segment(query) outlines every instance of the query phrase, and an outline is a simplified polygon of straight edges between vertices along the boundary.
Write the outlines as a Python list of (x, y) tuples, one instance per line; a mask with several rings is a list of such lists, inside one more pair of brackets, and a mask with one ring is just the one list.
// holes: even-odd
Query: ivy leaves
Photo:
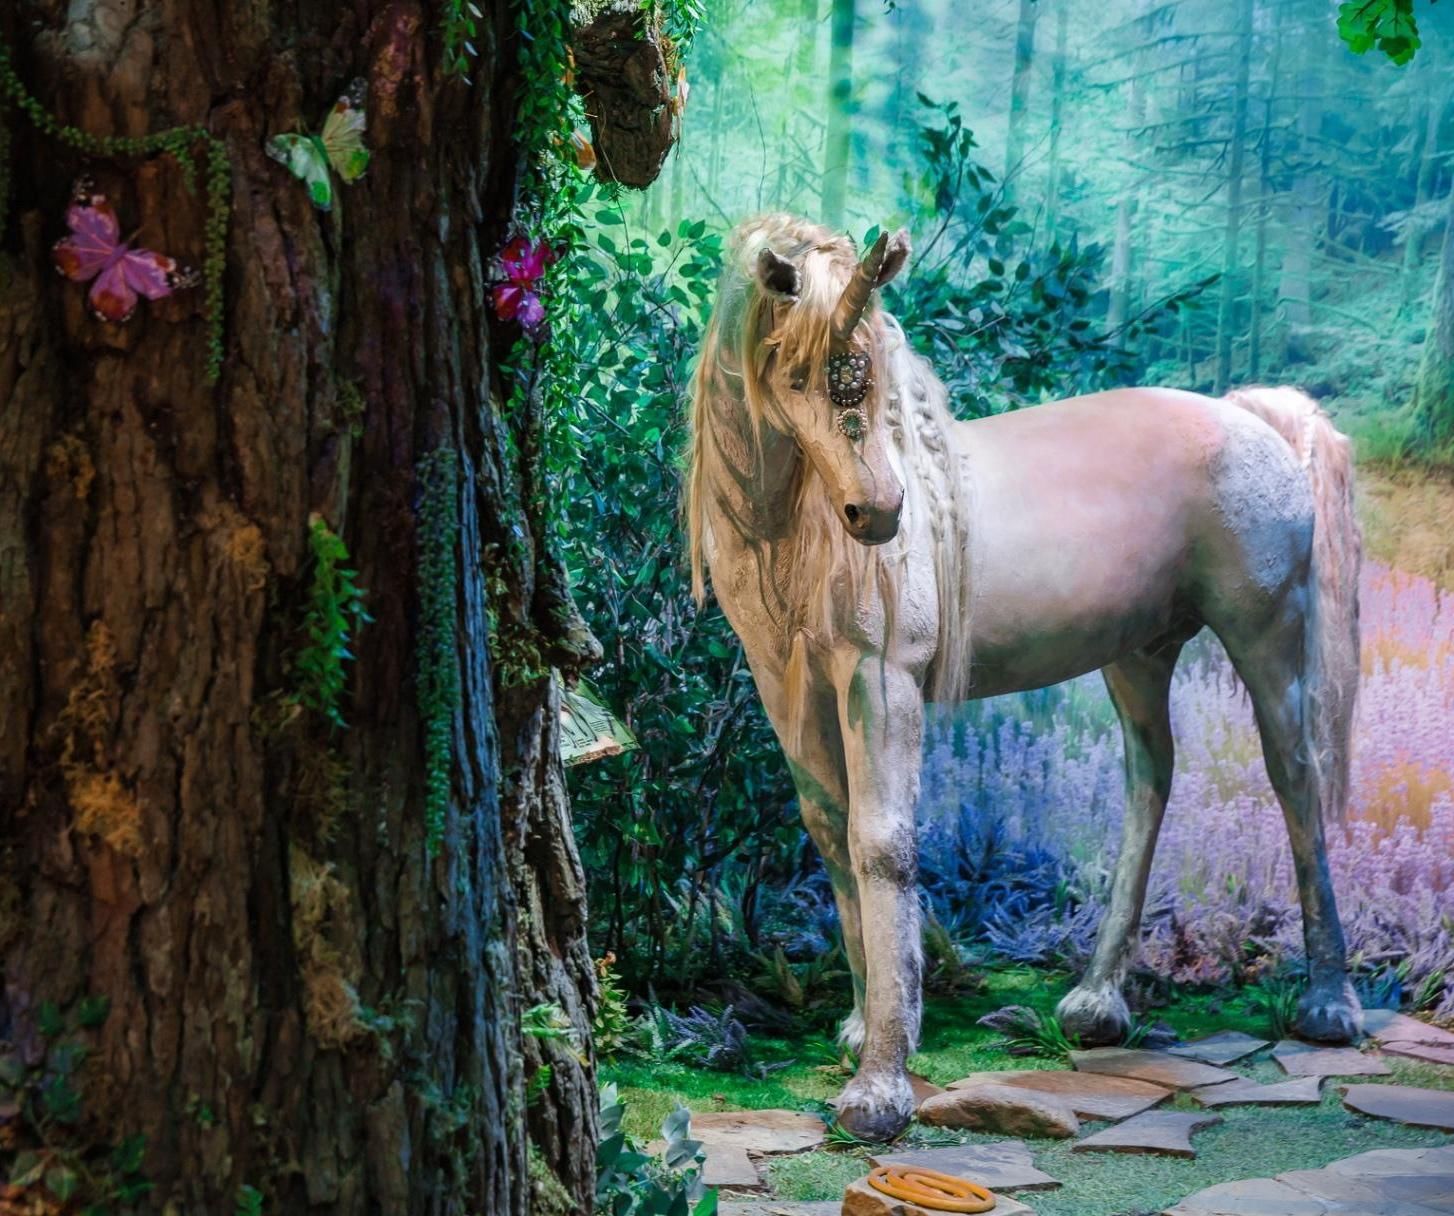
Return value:
[(340, 702), (346, 683), (345, 664), (355, 659), (350, 647), (353, 632), (372, 619), (364, 607), (364, 591), (356, 584), (357, 572), (346, 565), (349, 555), (344, 541), (317, 515), (310, 521), (309, 544), (315, 562), (304, 623), (306, 641), (296, 656), (297, 699), (304, 705), (318, 711), (335, 726), (345, 727)]
[(1421, 45), (1417, 22), (1414, 15), (1414, 0), (1352, 0), (1339, 6), (1338, 33), (1353, 52), (1363, 54), (1375, 46), (1398, 66), (1410, 62)]

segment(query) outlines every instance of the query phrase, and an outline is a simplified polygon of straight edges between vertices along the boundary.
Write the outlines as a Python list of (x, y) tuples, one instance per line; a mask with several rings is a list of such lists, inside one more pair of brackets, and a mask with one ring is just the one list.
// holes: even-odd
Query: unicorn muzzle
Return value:
[(842, 507), (842, 518), (846, 529), (854, 539), (865, 545), (881, 544), (893, 539), (898, 532), (904, 495), (902, 486), (890, 501), (880, 502), (865, 501), (849, 502)]

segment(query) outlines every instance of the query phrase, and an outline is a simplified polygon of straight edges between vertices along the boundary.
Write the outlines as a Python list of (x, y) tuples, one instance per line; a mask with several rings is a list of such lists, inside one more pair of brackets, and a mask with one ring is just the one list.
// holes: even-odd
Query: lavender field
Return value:
[[(978, 935), (994, 954), (1026, 962), (1075, 964), (1088, 954), (1117, 849), (1123, 793), (1119, 728), (1097, 674), (1059, 688), (980, 703), (957, 715), (940, 714), (929, 724), (921, 811), (923, 878), (936, 914), (957, 937)], [(1406, 1005), (1454, 1016), (1454, 600), (1425, 579), (1369, 563), (1363, 585), (1363, 682), (1356, 739), (1353, 797), (1347, 824), (1329, 824), (1330, 852), (1341, 910), (1365, 1005)], [(1301, 954), (1301, 925), (1287, 837), (1263, 765), (1249, 701), (1216, 640), (1205, 634), (1187, 648), (1173, 688), (1173, 721), (1178, 744), (1177, 775), (1152, 877), (1142, 958), (1145, 968), (1171, 981), (1197, 983), (1246, 982), (1296, 966)]]

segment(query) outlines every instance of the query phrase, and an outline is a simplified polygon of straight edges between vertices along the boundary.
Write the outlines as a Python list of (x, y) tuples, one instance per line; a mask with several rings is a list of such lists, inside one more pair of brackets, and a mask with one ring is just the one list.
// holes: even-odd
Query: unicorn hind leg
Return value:
[(1169, 713), (1169, 692), (1172, 674), (1183, 643), (1173, 638), (1160, 646), (1132, 654), (1103, 669), (1103, 676), (1123, 729), (1127, 807), (1109, 907), (1101, 922), (1092, 959), (1079, 984), (1061, 1000), (1056, 1012), (1065, 1031), (1088, 1046), (1121, 1042), (1132, 1022), (1120, 989), (1136, 946), (1150, 868), (1172, 781), (1174, 750)]

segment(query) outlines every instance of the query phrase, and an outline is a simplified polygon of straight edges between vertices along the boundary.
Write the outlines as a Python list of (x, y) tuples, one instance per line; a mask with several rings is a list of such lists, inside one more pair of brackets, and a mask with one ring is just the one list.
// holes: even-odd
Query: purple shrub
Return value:
[[(933, 718), (928, 728), (922, 807), (924, 883), (943, 921), (975, 930), (990, 948), (1011, 959), (1076, 962), (1089, 948), (1119, 836), (1123, 794), (1120, 739), (1097, 675), (1036, 698), (1004, 698)], [(1454, 1016), (1454, 604), (1427, 581), (1370, 564), (1363, 585), (1364, 670), (1348, 823), (1328, 825), (1329, 854), (1354, 964), (1366, 973), (1395, 975), (1405, 999), (1418, 992), (1443, 1016)], [(1265, 773), (1250, 704), (1216, 640), (1205, 635), (1189, 648), (1174, 682), (1172, 712), (1178, 743), (1177, 775), (1153, 871), (1144, 934), (1143, 963), (1162, 976), (1182, 982), (1242, 981), (1301, 956), (1301, 923), (1286, 831)]]

